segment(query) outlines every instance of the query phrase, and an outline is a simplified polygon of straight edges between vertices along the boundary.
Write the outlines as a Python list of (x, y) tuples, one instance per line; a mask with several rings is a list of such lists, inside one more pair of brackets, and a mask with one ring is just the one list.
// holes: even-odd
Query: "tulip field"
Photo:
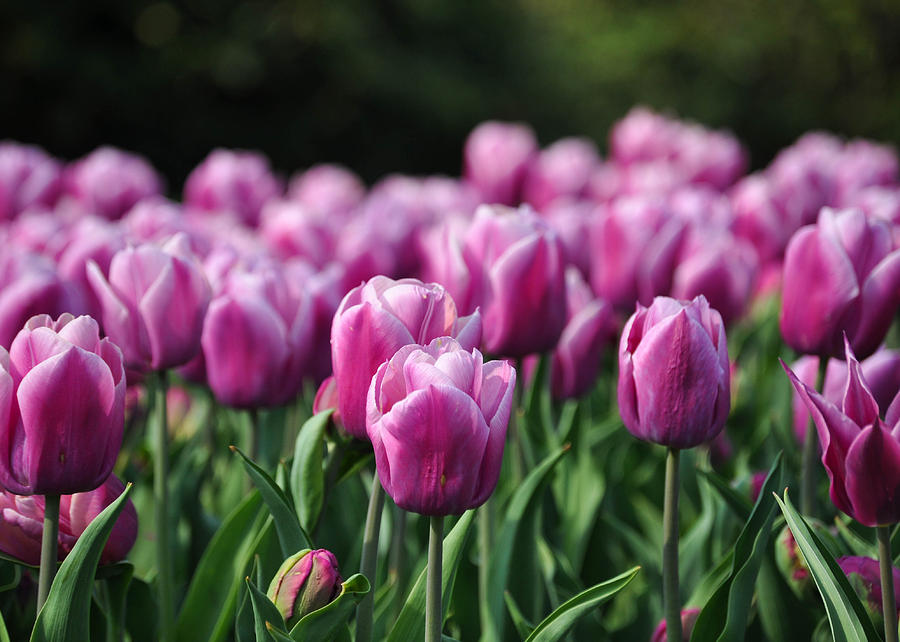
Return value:
[(492, 121), (476, 126), (462, 146), (460, 177), (389, 175), (368, 186), (347, 167), (327, 163), (281, 175), (261, 152), (215, 149), (178, 185), (169, 185), (143, 156), (106, 146), (67, 162), (25, 143), (0, 141), (0, 604), (0, 641), (467, 641), (898, 640), (900, 534), (900, 167), (896, 149), (878, 142), (809, 132), (751, 173), (745, 146), (731, 133), (636, 107), (613, 126), (605, 152), (589, 138), (565, 138), (542, 147), (529, 125)]

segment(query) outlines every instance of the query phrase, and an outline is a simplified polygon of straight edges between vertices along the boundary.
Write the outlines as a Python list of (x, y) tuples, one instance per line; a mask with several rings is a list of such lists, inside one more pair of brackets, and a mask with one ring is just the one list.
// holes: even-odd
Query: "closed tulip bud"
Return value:
[(648, 309), (640, 305), (623, 330), (619, 351), (618, 405), (625, 426), (635, 437), (675, 449), (691, 448), (712, 439), (722, 430), (730, 408), (730, 368), (723, 322), (718, 312), (711, 308), (702, 295), (689, 302), (682, 302), (664, 297), (657, 297)]
[(346, 217), (364, 200), (366, 189), (361, 180), (350, 170), (339, 165), (320, 164), (292, 177), (288, 187), (288, 199), (308, 208), (317, 215)]
[(505, 361), (484, 362), (478, 350), (467, 351), (455, 340), (443, 336), (426, 345), (405, 345), (378, 368), (367, 394), (367, 430), (374, 449), (377, 470), (382, 486), (400, 508), (425, 515), (438, 516), (460, 514), (485, 502), (495, 489), (500, 471), (516, 376), (515, 370)]
[[(44, 514), (44, 497), (40, 495), (22, 496), (0, 489), (0, 551), (30, 565), (39, 565)], [(95, 517), (120, 496), (124, 489), (124, 484), (111, 474), (102, 485), (92, 491), (61, 496), (58, 541), (58, 560), (62, 561), (71, 551), (80, 536)], [(129, 498), (113, 527), (101, 554), (100, 564), (108, 564), (124, 560), (136, 541), (138, 528), (138, 517), (132, 502)]]
[(551, 350), (558, 341), (566, 322), (564, 261), (563, 248), (555, 232), (527, 206), (516, 209), (499, 206), (482, 205), (477, 211), (464, 243), (463, 254), (471, 275), (468, 309), (480, 308), (484, 316), (484, 348), (492, 354), (514, 358)]
[[(882, 589), (879, 564), (878, 560), (872, 558), (855, 556), (842, 556), (836, 560), (841, 569), (847, 576), (850, 582), (866, 609), (876, 628), (883, 628), (883, 608)], [(900, 595), (900, 569), (891, 566), (894, 587), (895, 607), (900, 612), (900, 601), (896, 601)]]
[[(814, 603), (818, 601), (818, 596), (814, 582), (810, 575), (808, 566), (790, 529), (785, 525), (775, 540), (775, 561), (778, 569), (788, 586), (798, 598), (807, 603)], [(810, 524), (814, 531), (821, 537), (825, 534), (825, 527), (817, 520), (811, 520)]]
[(344, 427), (353, 436), (366, 440), (366, 397), (371, 380), (377, 369), (401, 347), (413, 343), (425, 344), (438, 337), (453, 336), (468, 350), (478, 346), (481, 340), (481, 316), (477, 311), (469, 317), (458, 317), (455, 302), (442, 286), (411, 279), (394, 280), (381, 276), (376, 277), (350, 291), (344, 298), (335, 314), (331, 332), (332, 362), (338, 397), (338, 407)]
[(520, 200), (522, 185), (529, 166), (538, 153), (538, 146), (533, 131), (526, 125), (489, 121), (481, 124), (472, 131), (466, 141), (464, 151), (464, 178), (480, 191), (484, 202), (508, 205), (516, 205)]
[(97, 264), (90, 262), (88, 266), (88, 279), (101, 304), (104, 331), (123, 350), (126, 366), (137, 371), (161, 370), (188, 363), (199, 351), (204, 318), (211, 296), (210, 287), (200, 265), (191, 254), (186, 236), (178, 234), (162, 247), (149, 244), (126, 248), (116, 253), (111, 262), (108, 280)]
[(594, 170), (600, 160), (595, 144), (588, 139), (576, 138), (567, 138), (559, 140), (542, 151), (528, 169), (523, 188), (523, 200), (542, 212), (553, 202), (561, 198), (571, 198), (576, 199), (582, 196)]
[[(702, 609), (694, 607), (681, 610), (681, 619), (682, 639), (686, 642), (690, 640), (694, 627)], [(667, 630), (665, 620), (662, 620), (655, 630), (651, 638), (651, 642), (664, 642), (668, 639), (666, 638)]]
[(341, 591), (342, 579), (340, 575), (336, 558), (331, 552), (325, 549), (310, 550), (306, 549), (290, 557), (282, 564), (268, 588), (267, 596), (276, 606), (290, 629), (306, 615), (323, 607), (335, 599)]
[(817, 225), (804, 227), (793, 236), (786, 251), (783, 278), (783, 299), (780, 318), (781, 333), (786, 343), (801, 353), (841, 358), (842, 353), (842, 334), (846, 333), (853, 351), (863, 358), (871, 355), (884, 339), (900, 300), (900, 250), (894, 250), (891, 228), (887, 222), (869, 220), (858, 210), (836, 211), (823, 207)]
[(98, 324), (89, 317), (73, 317), (65, 313), (55, 322), (46, 315), (33, 317), (16, 337), (9, 352), (0, 351), (0, 444), (4, 444), (0, 467), (0, 484), (11, 492), (22, 495), (69, 494), (94, 490), (109, 476), (121, 446), (124, 421), (125, 377), (121, 351), (108, 339), (100, 340)]
[(282, 186), (272, 173), (267, 159), (257, 152), (215, 149), (188, 176), (184, 189), (184, 204), (201, 211), (233, 214), (248, 226), (256, 227), (262, 206), (269, 200), (281, 196)]
[(30, 207), (53, 207), (60, 191), (61, 179), (61, 164), (39, 147), (5, 141), (0, 143), (0, 220), (12, 219)]
[(67, 167), (63, 177), (64, 194), (75, 201), (84, 211), (110, 219), (118, 219), (143, 198), (160, 195), (163, 189), (162, 179), (150, 163), (140, 156), (110, 147), (100, 147), (84, 158)]

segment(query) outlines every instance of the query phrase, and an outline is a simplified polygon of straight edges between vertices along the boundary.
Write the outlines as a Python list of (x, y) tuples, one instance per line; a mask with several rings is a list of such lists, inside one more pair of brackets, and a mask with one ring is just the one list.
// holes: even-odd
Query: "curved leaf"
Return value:
[(336, 636), (340, 627), (345, 627), (348, 620), (354, 611), (357, 605), (370, 590), (370, 583), (364, 575), (357, 573), (343, 582), (341, 593), (332, 601), (323, 607), (304, 616), (293, 628), (290, 633), (290, 638), (298, 642), (306, 640), (329, 640)]
[(273, 604), (266, 594), (262, 592), (250, 578), (246, 576), (245, 583), (248, 589), (253, 611), (255, 633), (257, 642), (268, 640), (272, 637), (272, 632), (275, 628), (286, 635), (285, 631), (286, 626), (283, 618), (277, 607)]
[(310, 533), (318, 521), (323, 505), (325, 492), (325, 474), (323, 469), (325, 433), (334, 409), (329, 409), (313, 416), (302, 425), (296, 440), (292, 466), (290, 474), (290, 487), (301, 526)]

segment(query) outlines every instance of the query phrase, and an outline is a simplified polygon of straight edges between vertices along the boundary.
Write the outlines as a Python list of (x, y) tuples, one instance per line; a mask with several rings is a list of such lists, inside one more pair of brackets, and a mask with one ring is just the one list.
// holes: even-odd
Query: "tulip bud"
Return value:
[(533, 131), (525, 125), (489, 121), (481, 124), (472, 131), (466, 141), (464, 152), (464, 175), (466, 180), (480, 191), (484, 202), (511, 205), (518, 204), (523, 181), (529, 165), (538, 152), (538, 147)]
[(426, 346), (406, 345), (378, 368), (367, 393), (367, 431), (373, 446), (377, 470), (382, 486), (400, 508), (425, 515), (441, 516), (461, 513), (484, 503), (494, 490), (499, 476), (516, 375), (515, 370), (505, 361), (484, 362), (479, 350), (466, 351), (456, 340), (442, 336)]
[[(813, 603), (818, 597), (814, 582), (811, 577), (805, 560), (790, 529), (786, 526), (778, 534), (775, 543), (775, 561), (778, 569), (788, 586), (797, 597), (806, 603)], [(820, 521), (814, 520), (810, 524), (820, 537), (824, 528)]]
[(342, 581), (335, 556), (326, 549), (310, 550), (306, 549), (290, 557), (282, 564), (269, 586), (267, 596), (275, 605), (283, 617), (289, 630), (304, 616), (325, 606), (337, 597), (341, 590)]
[(0, 351), (0, 443), (6, 444), (0, 462), (0, 485), (17, 494), (70, 494), (94, 490), (109, 476), (121, 445), (124, 421), (125, 378), (121, 352), (108, 338), (100, 339), (98, 326), (94, 319), (63, 314), (56, 322), (46, 315), (33, 317), (16, 337), (9, 352)]
[(678, 449), (690, 448), (712, 439), (722, 430), (730, 409), (730, 369), (724, 328), (720, 314), (710, 307), (702, 295), (689, 302), (681, 302), (665, 297), (657, 297), (648, 309), (640, 305), (623, 330), (619, 351), (618, 403), (623, 421), (628, 430), (637, 438)]

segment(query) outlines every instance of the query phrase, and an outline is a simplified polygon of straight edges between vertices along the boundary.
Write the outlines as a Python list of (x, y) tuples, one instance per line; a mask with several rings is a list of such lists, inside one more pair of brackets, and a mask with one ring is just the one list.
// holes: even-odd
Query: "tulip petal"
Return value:
[[(122, 349), (126, 364), (133, 368), (144, 368), (149, 360), (150, 348), (146, 330), (140, 322), (140, 317), (137, 310), (129, 301), (118, 294), (94, 262), (90, 260), (87, 266), (87, 277), (100, 303), (102, 311), (102, 322), (104, 333), (109, 337)], [(118, 253), (113, 260), (113, 265), (121, 255), (124, 261), (124, 253)]]
[(878, 406), (862, 374), (860, 365), (855, 357), (845, 335), (845, 352), (848, 369), (848, 378), (843, 399), (843, 413), (861, 428), (879, 422), (879, 411)]
[(846, 455), (846, 489), (853, 511), (848, 513), (861, 523), (867, 526), (894, 524), (900, 521), (900, 446), (885, 429), (876, 424), (864, 429), (853, 442)]
[(859, 358), (865, 358), (874, 352), (882, 342), (893, 319), (900, 294), (900, 250), (896, 250), (884, 258), (872, 271), (863, 283), (860, 305), (861, 314), (859, 323), (853, 332), (851, 342)]
[(489, 427), (488, 441), (485, 447), (474, 494), (469, 507), (474, 508), (484, 503), (495, 490), (501, 469), (516, 380), (516, 371), (507, 361), (490, 361), (484, 365), (481, 401), (481, 409)]

